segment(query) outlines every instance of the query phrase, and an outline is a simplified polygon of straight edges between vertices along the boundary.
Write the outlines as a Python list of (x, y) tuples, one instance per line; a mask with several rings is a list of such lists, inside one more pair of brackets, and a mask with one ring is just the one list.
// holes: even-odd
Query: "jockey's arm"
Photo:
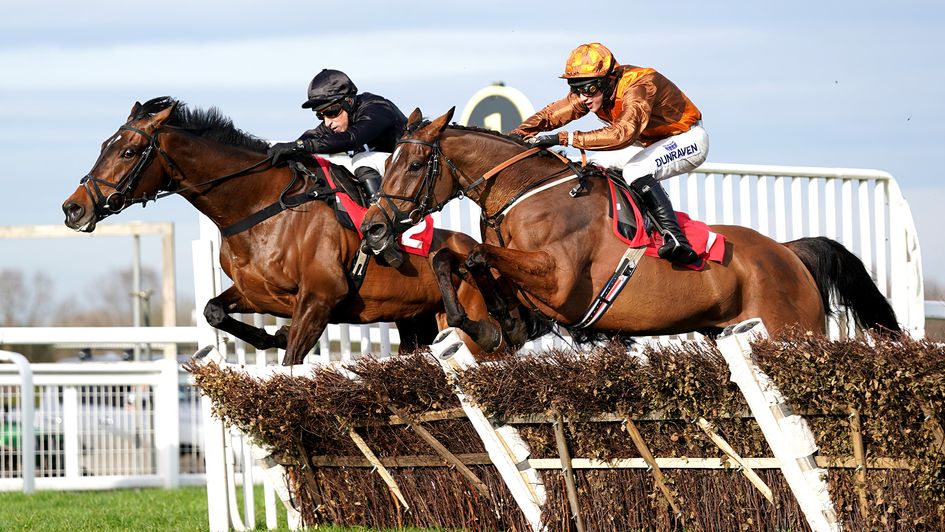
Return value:
[(641, 132), (645, 129), (651, 113), (653, 93), (645, 83), (638, 86), (632, 86), (628, 88), (623, 97), (623, 107), (619, 116), (611, 123), (602, 128), (587, 132), (573, 131), (571, 145), (579, 149), (598, 150), (615, 150), (627, 147), (637, 141)]
[(569, 95), (546, 106), (527, 119), (510, 133), (516, 135), (527, 138), (535, 135), (540, 132), (551, 131), (582, 117), (590, 111), (575, 95), (569, 93)]

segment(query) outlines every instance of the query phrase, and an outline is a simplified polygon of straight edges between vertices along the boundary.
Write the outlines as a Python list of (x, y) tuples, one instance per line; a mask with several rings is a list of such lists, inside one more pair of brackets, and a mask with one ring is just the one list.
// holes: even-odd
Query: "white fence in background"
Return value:
[[(31, 386), (24, 392), (22, 375), (13, 364), (0, 364), (0, 431), (0, 491), (42, 489), (71, 490), (109, 489), (127, 487), (174, 487), (182, 484), (200, 484), (205, 482), (200, 456), (202, 424), (197, 418), (198, 393), (190, 384), (189, 375), (181, 372), (175, 360), (159, 360), (154, 362), (31, 364)], [(36, 480), (29, 478), (33, 468)]]

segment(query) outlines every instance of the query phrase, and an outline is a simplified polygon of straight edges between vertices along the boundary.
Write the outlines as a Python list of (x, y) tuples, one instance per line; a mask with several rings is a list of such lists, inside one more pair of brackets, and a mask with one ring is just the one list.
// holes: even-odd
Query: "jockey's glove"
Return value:
[(284, 159), (295, 153), (306, 151), (306, 147), (303, 140), (297, 140), (299, 141), (277, 143), (271, 146), (267, 152), (267, 156), (273, 165), (277, 165), (280, 159)]
[(534, 147), (539, 147), (546, 148), (560, 145), (559, 136), (557, 135), (541, 135), (535, 136), (525, 139), (525, 144), (526, 143)]

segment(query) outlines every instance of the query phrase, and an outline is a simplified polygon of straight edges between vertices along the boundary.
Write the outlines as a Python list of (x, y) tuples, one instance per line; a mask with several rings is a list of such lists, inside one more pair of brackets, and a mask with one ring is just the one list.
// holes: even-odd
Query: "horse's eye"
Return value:
[(409, 166), (409, 170), (412, 171), (417, 171), (421, 169), (426, 164), (416, 161), (412, 162)]
[(121, 156), (124, 158), (131, 158), (135, 156), (136, 154), (135, 150), (131, 148), (127, 148), (122, 152)]

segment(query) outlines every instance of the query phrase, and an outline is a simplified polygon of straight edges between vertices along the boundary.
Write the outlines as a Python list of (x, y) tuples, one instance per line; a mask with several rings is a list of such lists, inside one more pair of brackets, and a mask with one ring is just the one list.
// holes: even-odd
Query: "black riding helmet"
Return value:
[(320, 110), (345, 97), (351, 97), (357, 94), (357, 87), (346, 74), (340, 71), (331, 69), (324, 69), (312, 79), (307, 92), (308, 100), (302, 104), (302, 108), (310, 108), (316, 111)]

